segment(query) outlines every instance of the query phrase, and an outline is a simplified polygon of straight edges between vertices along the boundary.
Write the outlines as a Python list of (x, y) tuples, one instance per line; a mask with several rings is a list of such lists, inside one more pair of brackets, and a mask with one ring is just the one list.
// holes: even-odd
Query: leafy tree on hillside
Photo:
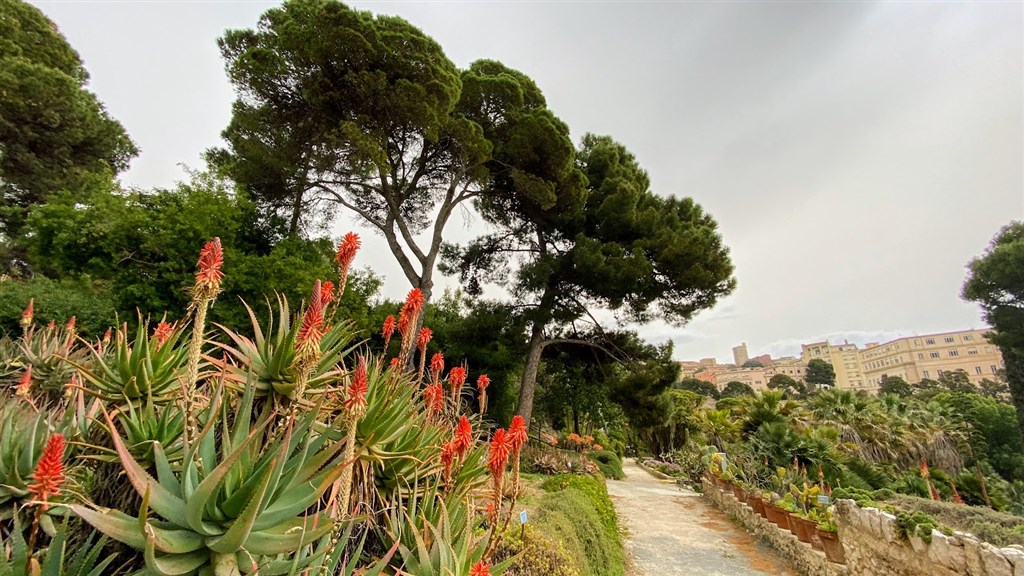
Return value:
[(1006, 383), (1000, 380), (993, 380), (985, 378), (978, 385), (979, 392), (984, 396), (1003, 402), (1009, 401), (1010, 396), (1009, 392), (1009, 388)]
[(738, 381), (730, 381), (723, 388), (720, 394), (720, 398), (727, 398), (748, 395), (754, 395), (754, 391), (752, 387), (745, 383)]
[(813, 389), (815, 387), (830, 387), (835, 386), (835, 372), (831, 364), (821, 359), (813, 359), (808, 362), (805, 378), (805, 382)]
[(883, 382), (880, 386), (878, 394), (895, 394), (901, 397), (907, 397), (911, 395), (913, 391), (911, 387), (902, 377), (896, 376), (888, 376), (888, 375), (883, 378)]
[(0, 251), (0, 266), (21, 258), (13, 244), (20, 238), (29, 211), (59, 193), (67, 194), (76, 200), (84, 200), (96, 185), (125, 169), (137, 150), (121, 125), (111, 117), (93, 94), (85, 89), (88, 75), (78, 55), (51, 21), (36, 8), (20, 0), (0, 0), (0, 150)]
[(984, 254), (969, 263), (970, 275), (963, 288), (962, 297), (980, 304), (986, 320), (994, 329), (990, 339), (1001, 351), (1005, 365), (1006, 378), (1016, 410), (1019, 429), (1024, 436), (1024, 222), (1013, 222), (1002, 229), (992, 241)]
[(210, 151), (207, 156), (247, 190), (260, 210), (277, 216), (280, 235), (294, 235), (304, 227), (325, 223), (335, 209), (354, 215), (384, 237), (410, 284), (432, 298), (434, 271), (448, 222), (459, 207), (492, 195), (515, 195), (533, 200), (542, 210), (555, 207), (554, 187), (573, 171), (573, 147), (567, 126), (551, 114), (539, 89), (527, 76), (493, 61), (478, 61), (460, 72), (434, 40), (401, 18), (354, 10), (335, 0), (290, 0), (264, 13), (255, 29), (229, 31), (218, 41), (237, 94), (231, 122), (223, 133), (228, 149)]
[(978, 392), (978, 388), (970, 381), (968, 374), (964, 370), (944, 371), (939, 377), (938, 381), (942, 387), (952, 392), (973, 393)]
[[(682, 323), (698, 311), (711, 306), (734, 287), (731, 262), (717, 230), (717, 223), (692, 200), (658, 196), (649, 190), (649, 178), (626, 148), (607, 137), (588, 135), (584, 137), (574, 170), (552, 191), (556, 196), (551, 207), (539, 202), (535, 194), (520, 193), (482, 198), (476, 207), (496, 231), (461, 247), (451, 247), (446, 254), (446, 270), (457, 271), (471, 291), (490, 281), (502, 283), (517, 297), (528, 303), (527, 316), (530, 323), (530, 345), (520, 389), (519, 414), (529, 421), (542, 354), (546, 345), (577, 340), (579, 322), (599, 331), (592, 312), (599, 309), (616, 310), (625, 318), (643, 323), (657, 313), (659, 318)], [(513, 274), (509, 272), (512, 263), (520, 264)]]
[(716, 386), (709, 382), (694, 378), (685, 378), (673, 387), (676, 388), (691, 391), (705, 397), (709, 397), (717, 400), (720, 396), (719, 392)]
[(807, 386), (802, 382), (798, 381), (787, 375), (783, 374), (775, 374), (768, 381), (767, 386), (769, 389), (782, 391), (788, 398), (804, 396), (807, 392)]
[(763, 364), (759, 361), (755, 360), (748, 360), (742, 364), (741, 368), (762, 368)]

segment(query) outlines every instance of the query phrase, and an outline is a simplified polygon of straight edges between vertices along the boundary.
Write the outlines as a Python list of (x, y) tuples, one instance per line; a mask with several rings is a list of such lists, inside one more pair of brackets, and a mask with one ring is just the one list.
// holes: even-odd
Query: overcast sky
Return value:
[[(587, 132), (610, 134), (630, 148), (650, 173), (655, 193), (693, 196), (717, 219), (736, 266), (737, 292), (683, 328), (655, 325), (638, 328), (651, 341), (675, 340), (677, 358), (715, 357), (730, 362), (732, 346), (746, 341), (751, 353), (799, 354), (799, 344), (827, 338), (862, 343), (906, 335), (984, 326), (977, 308), (958, 299), (968, 260), (982, 251), (999, 227), (1024, 215), (1024, 4), (1017, 2), (997, 3), (543, 2), (357, 2), (355, 6), (404, 17), (436, 39), (459, 67), (481, 58), (497, 59), (530, 75), (544, 91), (550, 107), (570, 125), (575, 140)], [(227, 28), (252, 27), (272, 2), (51, 2), (35, 1), (77, 48), (92, 76), (90, 86), (143, 150), (122, 181), (141, 187), (168, 186), (183, 176), (180, 164), (201, 168), (200, 153), (220, 142), (219, 133), (228, 123), (233, 95), (214, 41)], [(383, 242), (366, 233), (367, 247), (361, 258), (387, 277), (385, 296), (398, 298), (409, 289)], [(468, 223), (454, 221), (448, 226), (458, 238), (469, 236)], [(342, 219), (336, 230), (352, 229), (352, 220)]]

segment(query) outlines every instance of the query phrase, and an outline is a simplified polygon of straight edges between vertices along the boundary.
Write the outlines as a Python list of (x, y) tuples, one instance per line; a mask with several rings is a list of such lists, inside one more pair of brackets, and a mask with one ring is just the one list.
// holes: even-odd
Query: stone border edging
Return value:
[(639, 467), (647, 472), (656, 478), (662, 480), (670, 480), (674, 481), (677, 479), (673, 477), (656, 470), (648, 467), (642, 464), (638, 459), (634, 458), (634, 463)]

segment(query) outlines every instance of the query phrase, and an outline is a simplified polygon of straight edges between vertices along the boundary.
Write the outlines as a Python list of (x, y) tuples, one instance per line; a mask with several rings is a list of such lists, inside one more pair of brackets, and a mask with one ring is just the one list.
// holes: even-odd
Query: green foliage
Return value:
[(505, 572), (506, 576), (579, 576), (579, 572), (574, 568), (573, 561), (560, 538), (550, 536), (528, 524), (521, 534), (519, 529), (513, 527), (506, 533), (495, 554), (496, 561), (511, 560), (511, 564)]
[(940, 530), (941, 526), (937, 520), (922, 512), (914, 512), (909, 514), (905, 512), (899, 511), (896, 515), (896, 519), (895, 523), (897, 530), (897, 536), (904, 539), (914, 536), (920, 537), (924, 542), (929, 543), (932, 541), (932, 530)]
[(98, 338), (108, 328), (115, 324), (116, 301), (104, 286), (85, 277), (79, 279), (55, 281), (40, 275), (24, 280), (0, 279), (0, 334), (5, 333), (11, 336), (22, 334), (19, 323), (23, 311), (31, 299), (34, 300), (35, 319), (38, 324), (44, 325), (52, 321), (56, 324), (62, 325), (75, 315), (77, 330), (84, 337)]
[(690, 391), (706, 397), (712, 398), (717, 400), (720, 396), (719, 392), (716, 386), (712, 383), (694, 378), (684, 378), (682, 381), (674, 385), (675, 388)]
[(621, 576), (625, 574), (625, 556), (620, 539), (614, 507), (608, 496), (602, 480), (591, 476), (568, 476), (564, 475), (547, 479), (542, 486), (548, 493), (541, 498), (537, 515), (537, 525), (549, 535), (557, 538), (561, 541), (581, 576)]
[(613, 452), (606, 450), (599, 450), (586, 453), (587, 457), (596, 462), (602, 473), (607, 478), (618, 480), (623, 480), (625, 476), (620, 458)]
[(720, 394), (720, 398), (728, 398), (746, 395), (751, 396), (755, 395), (752, 387), (745, 383), (737, 381), (730, 381), (723, 388)]
[(1020, 516), (994, 511), (983, 506), (960, 505), (949, 502), (937, 502), (930, 499), (913, 497), (902, 495), (896, 495), (886, 501), (905, 514), (914, 511), (919, 511), (934, 519), (934, 523), (971, 533), (997, 546), (1006, 546), (1012, 544), (1024, 545), (1024, 533)]
[(913, 391), (911, 387), (902, 377), (886, 375), (883, 380), (878, 392), (879, 395), (886, 394), (895, 394), (901, 397), (907, 397), (911, 395)]
[[(56, 193), (66, 193), (78, 200), (84, 200), (97, 180), (109, 182), (112, 175), (124, 169), (137, 150), (119, 123), (110, 117), (95, 95), (84, 88), (88, 76), (78, 56), (54, 24), (36, 8), (19, 0), (1, 0), (0, 11), (4, 16), (0, 24), (0, 91), (4, 96), (4, 104), (0, 111), (0, 138), (5, 152), (0, 157), (0, 195), (4, 200), (0, 213), (0, 236), (7, 242), (17, 241), (22, 234), (26, 216), (32, 207), (43, 203)], [(8, 264), (12, 253), (0, 254), (3, 264)]]
[(804, 383), (796, 380), (784, 374), (776, 374), (768, 381), (767, 386), (769, 389), (782, 391), (787, 398), (801, 397), (807, 394), (807, 388)]
[(812, 388), (816, 386), (821, 387), (831, 387), (835, 385), (835, 372), (831, 364), (821, 359), (813, 359), (809, 361), (805, 376), (806, 383), (812, 385)]
[(983, 255), (974, 259), (968, 265), (970, 275), (963, 288), (962, 295), (964, 299), (976, 302), (981, 306), (986, 320), (994, 330), (990, 340), (1001, 349), (1005, 366), (1006, 378), (1017, 413), (1019, 434), (1024, 435), (1024, 223), (1015, 221), (1002, 228), (993, 239)]

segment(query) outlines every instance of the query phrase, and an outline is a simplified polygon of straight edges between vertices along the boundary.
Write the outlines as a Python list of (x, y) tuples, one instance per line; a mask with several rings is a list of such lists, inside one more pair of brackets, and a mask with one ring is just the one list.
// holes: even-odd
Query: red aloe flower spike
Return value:
[(400, 365), (400, 358), (396, 357), (395, 357), (390, 360), (389, 364), (391, 369), (398, 369)]
[(311, 296), (311, 300), (304, 314), (301, 326), (296, 337), (296, 349), (303, 358), (308, 360), (314, 357), (319, 351), (320, 341), (323, 335), (324, 310), (321, 297), (322, 285), (320, 280), (315, 280)]
[(21, 317), (20, 324), (23, 329), (27, 331), (32, 324), (34, 316), (34, 298), (31, 298), (27, 306), (24, 310)]
[(160, 321), (155, 328), (153, 334), (153, 339), (156, 343), (157, 350), (168, 340), (168, 339), (173, 332), (175, 326), (165, 321)]
[(490, 576), (490, 564), (483, 561), (480, 561), (473, 565), (470, 572), (469, 576)]
[(365, 409), (367, 405), (366, 395), (368, 390), (368, 382), (367, 369), (365, 357), (360, 356), (359, 360), (348, 391), (348, 395), (344, 402), (345, 407), (351, 412), (361, 414)]
[(440, 384), (434, 384), (426, 387), (423, 392), (428, 415), (432, 415), (443, 410), (444, 404), (444, 391)]
[(490, 383), (490, 378), (485, 374), (481, 374), (478, 378), (477, 383), (479, 407), (480, 414), (483, 415), (486, 411), (487, 401), (486, 390)]
[(224, 275), (221, 271), (223, 263), (223, 251), (219, 237), (216, 237), (204, 245), (197, 263), (198, 270), (195, 275), (195, 290), (198, 297), (205, 299), (215, 297), (220, 289), (220, 285)]
[(51, 330), (52, 331), (55, 327), (55, 320), (51, 319), (48, 323), (47, 326), (47, 330)]
[(60, 488), (64, 481), (63, 468), (64, 439), (62, 434), (53, 434), (48, 441), (32, 475), (34, 483), (27, 486), (33, 500), (40, 502), (43, 511), (47, 509), (49, 498), (60, 494)]
[(65, 328), (69, 333), (74, 334), (76, 330), (77, 317), (72, 315), (66, 324)]
[(329, 305), (335, 300), (335, 286), (330, 280), (322, 282), (321, 288), (320, 299), (324, 307)]
[(110, 343), (112, 335), (112, 327), (108, 327), (103, 336), (101, 342), (104, 346)]
[(508, 429), (508, 435), (513, 454), (518, 455), (522, 447), (528, 441), (528, 434), (523, 416), (515, 415)]
[(398, 327), (403, 339), (409, 339), (410, 335), (410, 330), (415, 326), (420, 312), (425, 302), (425, 298), (422, 292), (419, 288), (414, 288), (408, 294), (404, 304), (400, 311), (398, 321)]
[(473, 432), (471, 424), (466, 416), (462, 415), (457, 425), (454, 437), (455, 448), (460, 459), (465, 457), (473, 443)]
[(428, 344), (432, 338), (432, 331), (428, 327), (423, 327), (420, 331), (417, 340), (417, 345), (420, 350), (421, 354), (426, 354), (426, 349)]
[(395, 320), (394, 316), (390, 315), (384, 320), (382, 328), (382, 335), (384, 339), (384, 344), (385, 352), (389, 344), (391, 338), (395, 330)]
[(19, 382), (16, 388), (16, 396), (21, 397), (28, 397), (31, 390), (32, 372), (33, 365), (29, 364), (19, 380)]
[(499, 481), (507, 465), (511, 447), (509, 441), (506, 431), (503, 429), (497, 429), (492, 437), (490, 444), (488, 460), (488, 467), (492, 475)]
[(965, 504), (962, 498), (959, 494), (955, 484), (951, 483), (950, 486), (952, 490), (952, 501), (956, 504)]
[(454, 404), (458, 405), (459, 399), (459, 394), (466, 380), (466, 376), (467, 372), (465, 366), (456, 366), (451, 369), (448, 376), (448, 382), (451, 389), (452, 400)]
[(444, 357), (442, 353), (438, 352), (433, 355), (430, 362), (430, 369), (433, 383), (438, 383), (440, 376), (444, 368)]
[(930, 473), (926, 461), (922, 458), (920, 461), (920, 470), (922, 478), (930, 478)]
[(443, 467), (444, 481), (447, 484), (450, 480), (452, 468), (454, 462), (454, 458), (457, 452), (454, 441), (450, 441), (443, 444), (440, 456)]
[(339, 244), (336, 255), (336, 259), (339, 267), (339, 284), (340, 292), (343, 293), (346, 285), (348, 272), (357, 252), (361, 246), (360, 238), (356, 233), (349, 232), (344, 236)]

